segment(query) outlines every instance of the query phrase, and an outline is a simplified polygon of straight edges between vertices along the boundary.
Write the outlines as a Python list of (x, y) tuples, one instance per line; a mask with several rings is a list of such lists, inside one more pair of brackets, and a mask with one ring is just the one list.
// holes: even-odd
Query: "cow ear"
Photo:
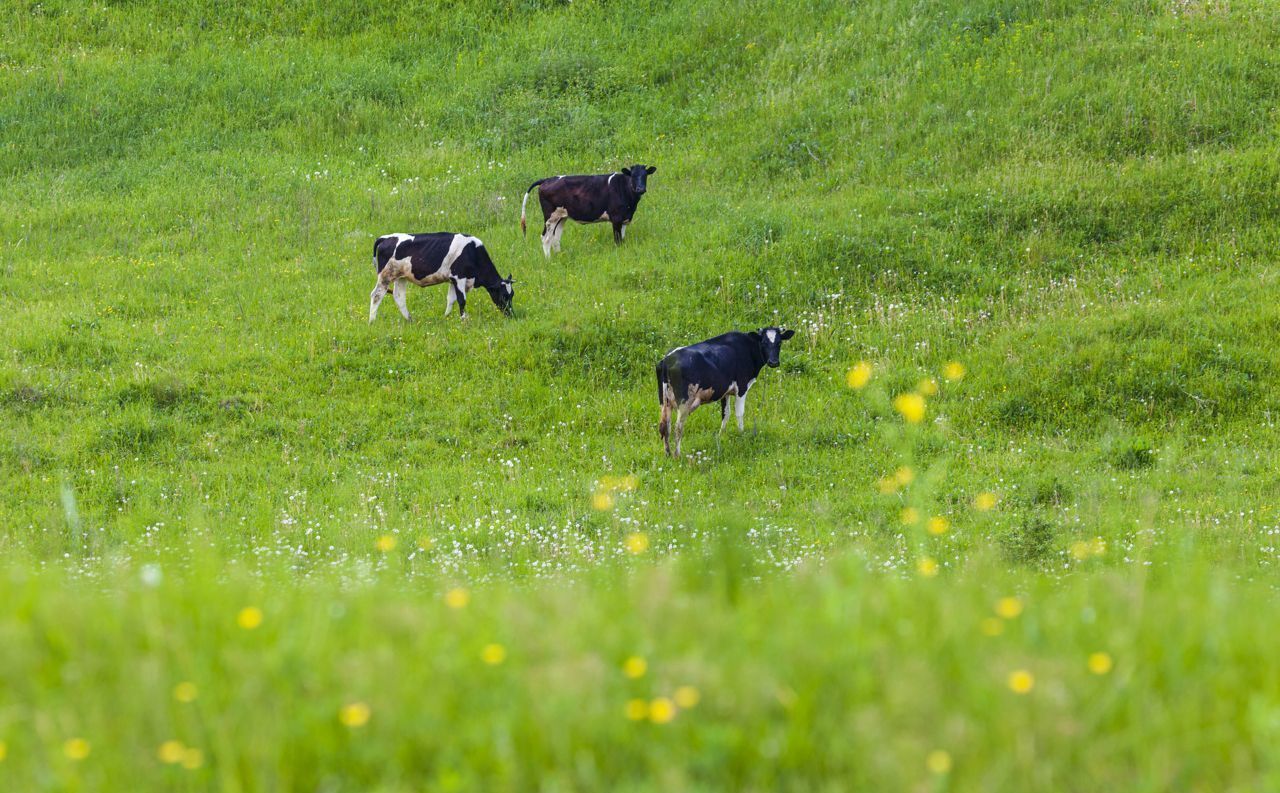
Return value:
[(647, 174), (652, 174), (656, 172), (656, 166), (649, 166), (645, 168), (645, 170)]
[(621, 175), (628, 176), (630, 175), (630, 167), (623, 167), (619, 172)]
[(786, 341), (794, 336), (794, 330), (787, 329), (782, 331), (780, 335), (780, 339)]
[(757, 342), (762, 341), (762, 334), (758, 331), (751, 331), (747, 333), (748, 336)]

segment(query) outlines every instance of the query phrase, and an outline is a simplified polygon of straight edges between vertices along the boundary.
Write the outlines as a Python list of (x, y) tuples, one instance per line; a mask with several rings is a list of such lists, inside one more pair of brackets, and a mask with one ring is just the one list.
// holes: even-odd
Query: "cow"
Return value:
[(656, 371), (661, 411), (659, 430), (667, 455), (671, 454), (670, 424), (672, 413), (676, 413), (675, 432), (675, 457), (680, 458), (684, 423), (687, 416), (701, 404), (719, 401), (721, 406), (721, 433), (727, 423), (730, 397), (736, 397), (737, 426), (742, 431), (746, 397), (763, 366), (778, 367), (781, 343), (793, 337), (794, 331), (772, 326), (751, 332), (729, 332), (695, 344), (677, 348), (667, 353), (657, 365)]
[(447, 232), (419, 234), (394, 233), (379, 237), (374, 244), (373, 263), (378, 277), (371, 296), (369, 323), (374, 321), (381, 301), (392, 284), (394, 301), (405, 320), (410, 320), (406, 302), (407, 284), (413, 283), (423, 287), (446, 282), (450, 285), (445, 312), (446, 318), (457, 301), (461, 319), (466, 319), (466, 292), (476, 286), (485, 288), (498, 308), (507, 316), (512, 315), (513, 279), (501, 277), (482, 242), (475, 237)]
[(631, 221), (641, 198), (647, 189), (647, 177), (656, 171), (656, 167), (637, 164), (612, 174), (559, 176), (536, 181), (527, 189), (522, 202), (520, 223), (523, 234), (527, 234), (525, 210), (530, 191), (537, 187), (544, 220), (542, 243), (545, 256), (549, 259), (553, 250), (560, 252), (560, 238), (566, 218), (581, 223), (612, 222), (615, 244), (621, 244), (625, 237), (626, 227)]

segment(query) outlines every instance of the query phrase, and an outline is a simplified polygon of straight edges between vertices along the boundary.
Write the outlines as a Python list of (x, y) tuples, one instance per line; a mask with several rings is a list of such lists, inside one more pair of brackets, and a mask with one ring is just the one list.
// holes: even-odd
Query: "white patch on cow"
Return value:
[(767, 340), (771, 343), (775, 343), (777, 340), (777, 331), (773, 330), (766, 331), (766, 336)]
[(596, 222), (609, 221), (610, 219), (608, 212), (606, 211), (598, 218)]
[(475, 243), (479, 248), (484, 246), (478, 238), (462, 234), (456, 234), (451, 242), (450, 247), (444, 258), (440, 268), (447, 276), (451, 270), (451, 266), (461, 254), (468, 244)]
[(751, 387), (756, 380), (752, 378), (738, 394), (736, 398), (735, 410), (738, 428), (740, 432), (744, 430), (744, 414), (746, 397)]
[(620, 236), (625, 239), (627, 227), (629, 221), (624, 221), (621, 227)]
[(448, 285), (448, 290), (446, 306), (444, 316), (447, 317), (450, 313), (456, 300), (455, 286), (452, 281)]
[(400, 312), (405, 320), (410, 320), (410, 315), (407, 306), (406, 298), (407, 290), (407, 282), (403, 279), (398, 279), (394, 282), (393, 289), (393, 298)]
[(615, 172), (609, 175), (607, 182), (607, 186), (611, 186), (612, 182), (612, 180), (614, 177), (619, 175), (619, 173)]

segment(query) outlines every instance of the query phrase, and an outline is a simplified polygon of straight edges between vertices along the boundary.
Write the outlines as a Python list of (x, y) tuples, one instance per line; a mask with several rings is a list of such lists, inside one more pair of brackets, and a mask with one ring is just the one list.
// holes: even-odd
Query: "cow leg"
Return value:
[(403, 279), (399, 279), (394, 282), (393, 289), (393, 298), (401, 314), (406, 321), (410, 320), (410, 315), (407, 306), (406, 296), (407, 292), (407, 282)]
[(459, 308), (460, 318), (464, 320), (466, 319), (466, 289), (463, 283), (460, 281), (455, 284), (456, 298)]
[(380, 277), (371, 295), (369, 319), (369, 323), (372, 323), (376, 317), (380, 303), (387, 293), (387, 285)]
[(448, 289), (446, 308), (444, 314), (445, 318), (449, 315), (457, 298), (454, 283), (451, 281), (447, 283)]
[(561, 252), (561, 238), (564, 227), (567, 221), (565, 219), (561, 219), (556, 226), (553, 233), (553, 240), (552, 242), (554, 251), (558, 253)]
[(658, 428), (660, 436), (664, 443), (665, 453), (671, 455), (670, 438), (670, 422), (673, 404), (665, 399), (662, 404), (660, 422)]
[(620, 245), (625, 237), (625, 224), (622, 222), (613, 222), (612, 226), (613, 226), (615, 245)]
[(735, 408), (737, 423), (740, 432), (742, 432), (744, 428), (744, 416), (746, 393), (737, 395), (736, 399)]
[(729, 411), (729, 400), (731, 395), (727, 395), (720, 400), (721, 407), (722, 419), (720, 431), (722, 433), (727, 423)]
[(553, 223), (549, 218), (544, 225), (544, 231), (542, 235), (542, 246), (545, 258), (550, 259), (551, 255), (551, 244)]
[(559, 234), (564, 221), (568, 214), (564, 207), (557, 207), (547, 215), (542, 240), (544, 255), (549, 259), (553, 248), (559, 251)]
[(681, 451), (685, 420), (690, 413), (698, 407), (699, 403), (696, 399), (692, 401), (684, 403), (678, 408), (677, 413), (675, 432), (676, 442), (676, 451), (675, 456), (678, 460), (681, 455)]

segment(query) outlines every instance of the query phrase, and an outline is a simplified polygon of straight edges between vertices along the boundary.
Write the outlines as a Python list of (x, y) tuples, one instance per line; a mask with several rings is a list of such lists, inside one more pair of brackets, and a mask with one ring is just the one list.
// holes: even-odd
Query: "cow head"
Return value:
[(769, 326), (761, 329), (752, 335), (758, 337), (762, 352), (767, 365), (775, 368), (779, 366), (779, 353), (782, 342), (794, 336), (794, 330), (785, 330), (775, 326)]
[(487, 290), (496, 306), (507, 316), (512, 316), (512, 303), (514, 294), (513, 279), (510, 274), (506, 279), (500, 279), (497, 285), (488, 287)]
[(642, 195), (646, 192), (647, 186), (647, 176), (655, 172), (657, 167), (637, 164), (622, 170), (621, 173), (626, 179), (632, 191), (637, 195)]

